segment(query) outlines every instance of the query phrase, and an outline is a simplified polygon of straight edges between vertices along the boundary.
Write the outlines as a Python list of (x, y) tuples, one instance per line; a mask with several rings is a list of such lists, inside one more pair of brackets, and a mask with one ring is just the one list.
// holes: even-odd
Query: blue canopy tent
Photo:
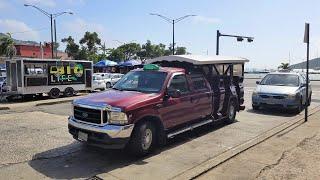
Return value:
[(94, 67), (101, 67), (116, 66), (117, 64), (117, 63), (113, 61), (105, 59), (106, 60), (102, 60), (98, 62), (95, 64), (94, 63)]
[(142, 62), (139, 60), (127, 60), (127, 61), (120, 63), (119, 64), (120, 67), (130, 67), (142, 65)]
[(114, 67), (118, 64), (117, 63), (113, 61), (105, 59), (103, 60), (102, 60), (98, 62), (95, 64), (94, 64), (93, 68), (94, 66), (94, 72), (112, 72), (116, 71), (112, 68)]

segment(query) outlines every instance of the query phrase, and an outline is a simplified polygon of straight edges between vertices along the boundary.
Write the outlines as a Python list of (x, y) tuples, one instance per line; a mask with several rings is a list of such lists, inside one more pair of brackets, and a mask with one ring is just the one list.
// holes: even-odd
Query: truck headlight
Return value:
[(110, 112), (109, 115), (109, 123), (113, 124), (117, 124), (121, 125), (128, 124), (128, 118), (126, 114), (122, 112)]

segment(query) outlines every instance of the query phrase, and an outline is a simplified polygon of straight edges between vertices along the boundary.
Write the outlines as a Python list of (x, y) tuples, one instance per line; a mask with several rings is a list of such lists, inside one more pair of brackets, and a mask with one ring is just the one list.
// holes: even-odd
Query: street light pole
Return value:
[(172, 39), (173, 43), (172, 41), (172, 55), (174, 55), (175, 49), (175, 24), (179, 22), (188, 17), (197, 16), (195, 15), (186, 15), (179, 18), (174, 19), (170, 18), (167, 17), (160, 14), (152, 13), (149, 14), (152, 15), (157, 16), (163, 19), (173, 25), (172, 29), (173, 30), (172, 34), (173, 32), (172, 37), (173, 35)]
[(219, 49), (220, 51), (219, 47), (220, 39), (221, 36), (228, 37), (233, 37), (237, 38), (237, 41), (243, 41), (244, 39), (248, 39), (247, 40), (249, 43), (253, 41), (254, 38), (253, 37), (243, 36), (235, 35), (223, 34), (219, 32), (221, 31), (217, 30), (216, 49), (216, 55), (219, 55)]
[(64, 14), (68, 14), (72, 15), (74, 13), (70, 12), (66, 12), (54, 13), (56, 14), (49, 13), (38, 7), (34, 5), (26, 4), (23, 5), (26, 7), (32, 7), (36, 9), (45, 15), (50, 18), (50, 25), (51, 29), (50, 27), (51, 33), (51, 54), (53, 59), (54, 55), (54, 51), (53, 36), (53, 19), (55, 19), (59, 16), (63, 15)]

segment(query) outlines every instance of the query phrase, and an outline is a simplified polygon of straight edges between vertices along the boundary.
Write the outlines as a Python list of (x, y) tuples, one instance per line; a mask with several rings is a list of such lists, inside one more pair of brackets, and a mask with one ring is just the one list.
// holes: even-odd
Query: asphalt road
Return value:
[[(214, 127), (206, 126), (178, 136), (170, 140), (167, 146), (161, 149), (157, 150), (149, 156), (141, 159), (131, 157), (123, 150), (107, 150), (88, 147), (72, 139), (67, 130), (67, 117), (70, 113), (70, 103), (66, 103), (27, 108), (20, 110), (1, 111), (0, 122), (0, 177), (7, 179), (17, 179), (25, 177), (29, 179), (38, 179), (49, 178), (60, 179), (83, 178), (91, 177), (97, 174), (102, 174), (101, 177), (110, 178), (130, 179), (134, 177), (145, 179), (155, 177), (162, 179), (166, 179), (171, 178), (203, 162), (212, 157), (254, 137), (263, 132), (285, 122), (302, 115), (295, 115), (289, 112), (277, 111), (268, 111), (264, 110), (256, 112), (251, 109), (251, 93), (254, 89), (256, 80), (245, 80), (245, 98), (246, 110), (241, 112), (237, 116), (237, 122), (229, 125), (222, 124), (218, 124)], [(313, 82), (313, 101), (310, 109), (320, 105), (320, 82)]]

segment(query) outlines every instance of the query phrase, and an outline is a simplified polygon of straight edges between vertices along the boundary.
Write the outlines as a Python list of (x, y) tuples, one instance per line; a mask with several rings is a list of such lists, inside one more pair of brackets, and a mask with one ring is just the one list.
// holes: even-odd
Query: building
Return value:
[(15, 44), (16, 50), (16, 56), (21, 57), (34, 58), (38, 58), (51, 59), (52, 57), (51, 48), (51, 44), (47, 43), (44, 43), (43, 47), (41, 44), (26, 44), (22, 43), (24, 44)]
[[(309, 68), (312, 69), (316, 70), (320, 70), (320, 58), (314, 58), (316, 59), (309, 60)], [(306, 69), (306, 61), (303, 62), (295, 64), (289, 66), (290, 69)]]

